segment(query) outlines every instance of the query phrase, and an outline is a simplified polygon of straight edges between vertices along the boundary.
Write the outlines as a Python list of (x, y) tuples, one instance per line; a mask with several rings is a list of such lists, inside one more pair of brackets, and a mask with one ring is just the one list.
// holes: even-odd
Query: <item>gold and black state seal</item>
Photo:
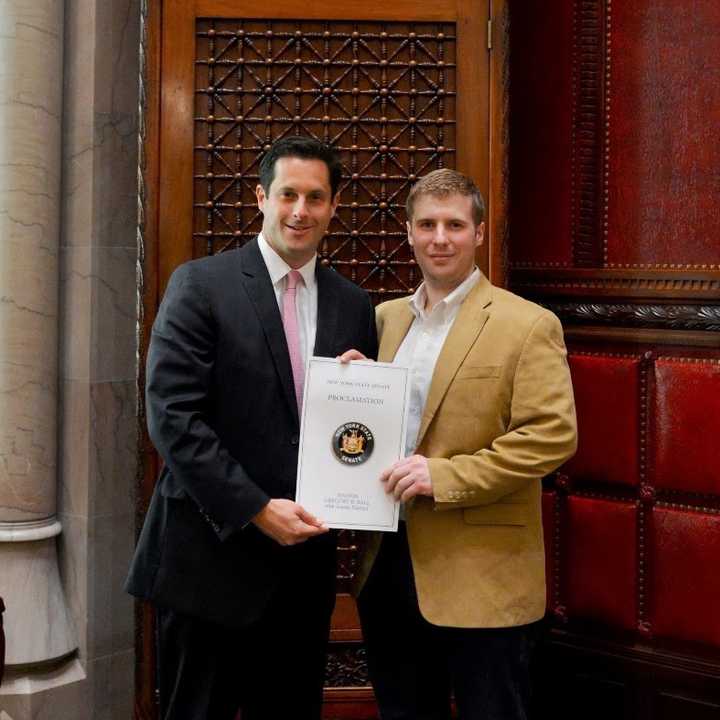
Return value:
[(366, 461), (372, 453), (374, 446), (374, 437), (369, 428), (359, 422), (348, 422), (339, 427), (333, 435), (332, 444), (333, 451), (338, 460), (349, 465), (359, 465)]

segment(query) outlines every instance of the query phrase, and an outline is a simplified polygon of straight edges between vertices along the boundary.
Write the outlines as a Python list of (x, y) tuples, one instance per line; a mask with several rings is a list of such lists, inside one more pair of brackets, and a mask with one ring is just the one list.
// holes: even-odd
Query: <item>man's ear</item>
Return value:
[(408, 243), (411, 247), (413, 246), (411, 221), (406, 221), (407, 234), (408, 238)]
[(332, 212), (332, 216), (334, 216), (336, 212), (340, 199), (340, 191), (338, 191), (333, 198), (331, 202)]
[(484, 241), (484, 237), (485, 223), (481, 222), (476, 228), (476, 247), (480, 247)]
[(257, 200), (258, 208), (262, 213), (264, 205), (266, 199), (266, 195), (264, 189), (261, 184), (258, 184), (255, 191)]

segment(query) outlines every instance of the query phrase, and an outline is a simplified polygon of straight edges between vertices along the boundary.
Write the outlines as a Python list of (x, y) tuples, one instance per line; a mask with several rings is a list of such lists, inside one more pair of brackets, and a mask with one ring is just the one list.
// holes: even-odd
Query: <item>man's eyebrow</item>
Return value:
[[(309, 194), (329, 194), (327, 190), (323, 188), (314, 188), (310, 190), (305, 194), (311, 195)], [(287, 191), (298, 192), (298, 191), (294, 186), (288, 185), (278, 186), (278, 191), (283, 192)]]

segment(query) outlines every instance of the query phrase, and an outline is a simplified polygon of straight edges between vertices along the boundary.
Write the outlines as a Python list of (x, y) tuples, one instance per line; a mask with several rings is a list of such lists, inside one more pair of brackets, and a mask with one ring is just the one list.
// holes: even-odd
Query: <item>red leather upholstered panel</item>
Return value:
[(634, 0), (612, 3), (610, 45), (612, 59), (610, 65), (608, 259), (610, 264), (717, 264), (719, 260), (720, 214), (718, 207), (717, 169), (720, 165), (720, 74), (717, 67), (720, 56), (720, 3), (710, 1), (689, 3), (685, 0)]
[(574, 486), (585, 480), (631, 485), (639, 483), (640, 363), (639, 358), (571, 354), (569, 358), (575, 396), (578, 420), (579, 445), (577, 455), (565, 466), (564, 471), (572, 478)]
[(649, 527), (649, 587), (648, 602), (649, 618), (654, 635), (720, 645), (720, 515), (656, 507), (653, 512)]
[(655, 366), (656, 389), (651, 422), (654, 431), (651, 455), (655, 483), (657, 487), (720, 495), (720, 389), (720, 364), (713, 362), (687, 362), (669, 359), (657, 359)]
[(544, 537), (546, 574), (547, 600), (547, 608), (552, 610), (553, 604), (553, 590), (556, 577), (555, 573), (554, 538), (556, 517), (555, 508), (556, 493), (553, 491), (544, 491), (542, 495), (542, 516)]
[(572, 496), (568, 500), (568, 541), (565, 547), (565, 560), (563, 576), (564, 596), (569, 615), (601, 621), (620, 628), (630, 630), (635, 628), (637, 619), (636, 584), (637, 565), (636, 554), (636, 507), (634, 503)]
[(571, 2), (548, 2), (544, 0), (524, 0), (521, 10), (524, 20), (513, 27), (511, 61), (512, 76), (510, 170), (513, 181), (512, 212), (510, 217), (512, 241), (510, 245), (511, 262), (515, 264), (570, 264), (572, 259), (570, 231), (571, 160), (571, 115), (569, 111), (572, 102), (571, 71), (572, 42), (573, 6)]

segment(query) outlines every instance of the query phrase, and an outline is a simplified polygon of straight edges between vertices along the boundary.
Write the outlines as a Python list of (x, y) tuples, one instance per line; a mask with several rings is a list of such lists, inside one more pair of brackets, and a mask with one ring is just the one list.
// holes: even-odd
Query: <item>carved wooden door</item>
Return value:
[[(141, 279), (144, 315), (141, 351), (144, 357), (148, 331), (169, 275), (182, 261), (236, 247), (256, 235), (263, 222), (255, 201), (259, 159), (271, 142), (289, 134), (309, 134), (338, 148), (344, 165), (340, 207), (319, 249), (320, 261), (367, 289), (376, 301), (412, 293), (420, 279), (405, 236), (404, 201), (415, 178), (439, 167), (452, 167), (473, 175), (488, 202), (488, 240), (478, 254), (479, 266), (497, 282), (502, 282), (504, 151), (503, 147), (505, 3), (490, 0), (380, 1), (283, 0), (261, 5), (243, 0), (184, 0), (147, 5), (143, 33), (143, 151), (141, 170)], [(363, 709), (356, 702), (372, 695), (366, 687), (358, 626), (352, 602), (341, 591), (335, 617), (328, 684), (333, 716), (360, 717)], [(137, 716), (153, 716), (151, 614), (146, 609), (142, 619)], [(139, 514), (149, 499), (156, 474), (157, 459), (146, 440)], [(353, 571), (353, 536), (343, 537), (339, 578), (341, 590)], [(490, 23), (493, 11), (501, 22)]]

